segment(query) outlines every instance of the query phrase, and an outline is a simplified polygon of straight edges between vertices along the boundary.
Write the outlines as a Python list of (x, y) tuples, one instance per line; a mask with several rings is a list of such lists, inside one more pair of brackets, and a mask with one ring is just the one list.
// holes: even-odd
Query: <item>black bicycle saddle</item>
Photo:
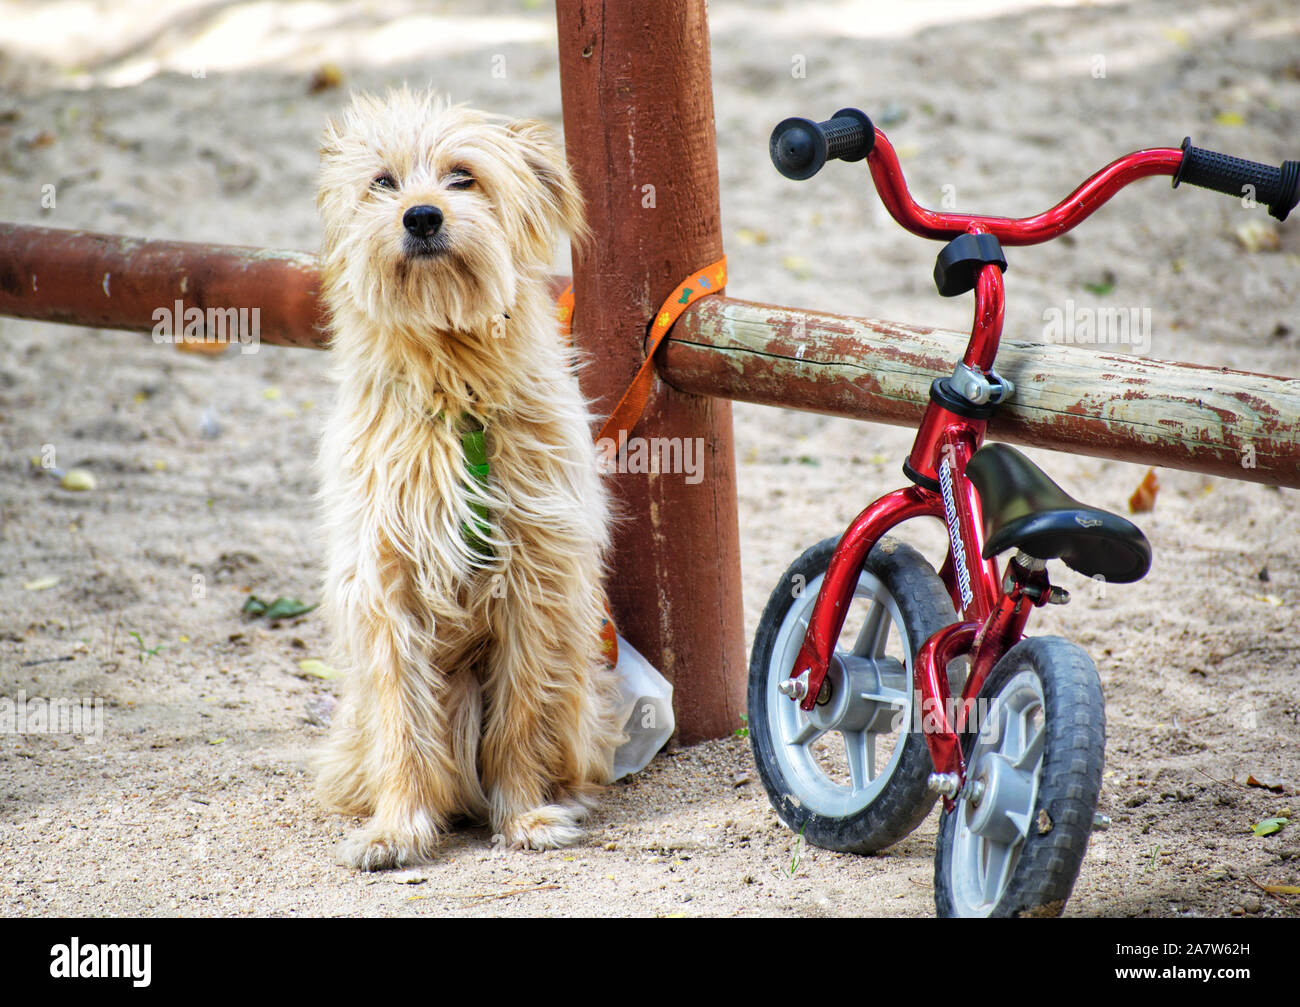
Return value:
[(1110, 582), (1125, 583), (1139, 580), (1150, 570), (1151, 548), (1141, 529), (1123, 517), (1080, 503), (1068, 495), (1026, 456), (1004, 444), (990, 442), (977, 451), (967, 464), (966, 474), (978, 491), (982, 507), (985, 541), (983, 559), (1017, 547), (1030, 556), (1044, 560), (1058, 558), (1075, 571), (1090, 578), (1099, 576)]

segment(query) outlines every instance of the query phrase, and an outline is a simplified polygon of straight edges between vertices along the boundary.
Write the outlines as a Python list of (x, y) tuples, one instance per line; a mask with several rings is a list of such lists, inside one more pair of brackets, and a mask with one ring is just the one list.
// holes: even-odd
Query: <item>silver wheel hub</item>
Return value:
[(869, 732), (874, 733), (890, 731), (899, 708), (895, 693), (885, 694), (881, 688), (900, 684), (907, 674), (906, 668), (898, 660), (888, 658), (874, 659), (848, 654), (835, 654), (829, 664), (826, 679), (827, 702), (816, 704), (808, 714), (809, 720), (823, 731)]
[[(810, 580), (784, 617), (773, 646), (768, 673), (770, 697), (767, 703), (768, 726), (781, 773), (800, 803), (811, 812), (838, 818), (856, 814), (879, 796), (901, 758), (905, 736), (912, 725), (911, 645), (898, 604), (879, 578), (864, 569), (853, 597), (870, 603), (862, 628), (850, 648), (836, 651), (828, 668), (823, 702), (806, 712), (789, 696), (792, 692), (806, 696), (807, 684), (790, 686), (790, 673), (802, 645), (823, 576)], [(885, 653), (891, 639), (895, 650), (907, 656), (903, 661)], [(886, 752), (877, 743), (893, 741), (892, 751)], [(832, 752), (840, 768), (830, 770)]]
[(1014, 843), (1026, 836), (1033, 805), (1035, 782), (1032, 775), (1016, 769), (1004, 755), (996, 753), (988, 755), (981, 765), (981, 773), (978, 781), (983, 787), (974, 791), (969, 806), (968, 824), (971, 831), (988, 840), (1003, 843)]
[(951, 878), (954, 909), (961, 916), (986, 916), (994, 910), (1008, 888), (1033, 820), (1043, 763), (1046, 732), (1042, 683), (1036, 674), (1026, 669), (1013, 676), (1000, 688), (986, 712), (969, 761), (969, 787), (956, 806), (951, 860)]

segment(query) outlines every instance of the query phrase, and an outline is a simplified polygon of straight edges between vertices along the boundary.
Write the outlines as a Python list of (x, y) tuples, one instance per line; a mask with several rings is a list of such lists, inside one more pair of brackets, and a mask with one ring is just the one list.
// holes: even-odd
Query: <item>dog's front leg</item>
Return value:
[(396, 868), (430, 860), (436, 851), (438, 836), (446, 827), (448, 819), (463, 803), (460, 792), (456, 734), (465, 718), (478, 719), (478, 687), (466, 676), (448, 679), (411, 645), (419, 634), (401, 617), (391, 613), (367, 626), (363, 661), (356, 670), (361, 679), (350, 697), (360, 701), (352, 712), (364, 739), (362, 775), (368, 780), (374, 811), (371, 821), (347, 838), (340, 849), (343, 860), (350, 865), (368, 871)]
[(510, 847), (540, 850), (570, 845), (582, 837), (580, 825), (599, 786), (607, 782), (615, 735), (610, 722), (610, 686), (599, 655), (600, 599), (579, 588), (536, 590), (508, 590), (494, 616), (494, 640), (487, 664), (483, 740), (480, 754), (483, 784), (488, 797), (491, 827)]

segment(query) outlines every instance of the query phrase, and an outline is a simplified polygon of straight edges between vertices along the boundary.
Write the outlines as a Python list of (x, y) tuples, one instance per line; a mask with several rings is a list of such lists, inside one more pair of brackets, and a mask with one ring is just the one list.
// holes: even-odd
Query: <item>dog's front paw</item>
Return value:
[(370, 826), (354, 832), (341, 843), (339, 849), (340, 860), (346, 865), (368, 872), (396, 869), (429, 862), (436, 852), (436, 835), (421, 836), (416, 833)]
[(559, 805), (553, 804), (537, 808), (506, 820), (499, 831), (502, 843), (510, 848), (539, 851), (572, 845), (581, 839), (584, 834), (578, 823), (585, 817), (586, 809), (580, 805)]

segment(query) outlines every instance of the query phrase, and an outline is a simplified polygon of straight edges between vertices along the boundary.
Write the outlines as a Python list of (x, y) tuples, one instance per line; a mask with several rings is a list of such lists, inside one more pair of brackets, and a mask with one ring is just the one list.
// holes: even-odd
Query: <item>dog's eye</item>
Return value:
[(384, 189), (393, 190), (397, 190), (397, 183), (391, 174), (383, 173), (374, 178), (371, 183), (371, 190), (380, 190)]
[(456, 169), (452, 174), (447, 184), (450, 189), (463, 190), (472, 188), (475, 184), (475, 179), (469, 172), (463, 169)]

